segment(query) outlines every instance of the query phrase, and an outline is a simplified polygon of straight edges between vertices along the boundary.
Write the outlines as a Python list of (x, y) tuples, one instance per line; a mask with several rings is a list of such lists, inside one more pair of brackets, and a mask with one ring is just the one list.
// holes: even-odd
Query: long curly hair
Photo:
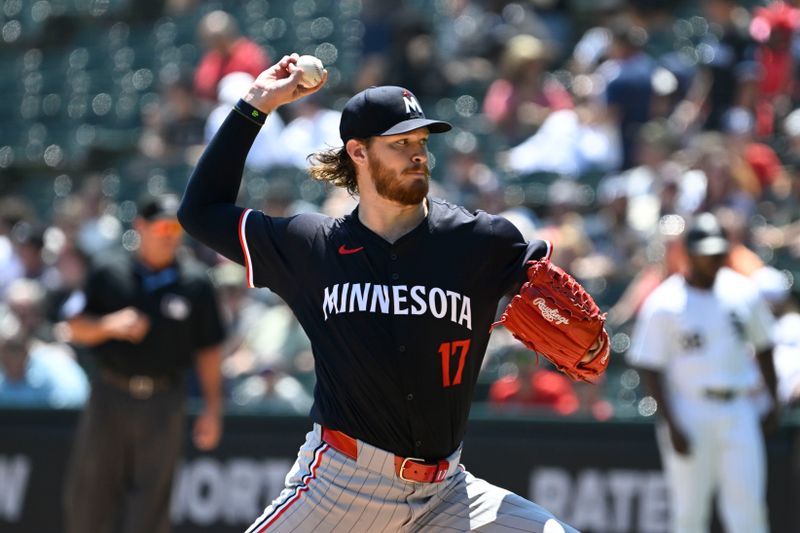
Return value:
[[(355, 166), (350, 156), (347, 152), (345, 146), (317, 152), (309, 155), (307, 159), (311, 165), (309, 169), (309, 173), (312, 178), (319, 181), (331, 183), (336, 186), (345, 188), (350, 194), (354, 195), (358, 194)], [(369, 138), (362, 140), (368, 148), (371, 143), (371, 139)]]

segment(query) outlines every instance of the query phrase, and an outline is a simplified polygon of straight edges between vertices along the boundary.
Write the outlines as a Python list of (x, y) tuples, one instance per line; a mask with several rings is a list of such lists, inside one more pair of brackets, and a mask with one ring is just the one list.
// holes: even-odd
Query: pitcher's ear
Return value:
[(354, 163), (360, 163), (365, 161), (367, 157), (367, 144), (363, 140), (357, 139), (351, 139), (346, 142), (345, 149), (346, 151)]

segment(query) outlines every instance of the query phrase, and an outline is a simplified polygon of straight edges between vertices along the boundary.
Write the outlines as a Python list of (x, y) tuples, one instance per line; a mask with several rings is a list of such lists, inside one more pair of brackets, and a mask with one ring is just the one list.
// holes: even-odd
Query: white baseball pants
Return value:
[(657, 432), (658, 442), (671, 494), (672, 510), (672, 532), (677, 533), (707, 533), (710, 527), (712, 497), (717, 490), (720, 517), (727, 533), (769, 533), (766, 503), (766, 456), (759, 415), (751, 399), (741, 396), (729, 401), (700, 398), (673, 398), (673, 410), (690, 443), (690, 453), (686, 456), (677, 454), (671, 444), (666, 425), (661, 424)]

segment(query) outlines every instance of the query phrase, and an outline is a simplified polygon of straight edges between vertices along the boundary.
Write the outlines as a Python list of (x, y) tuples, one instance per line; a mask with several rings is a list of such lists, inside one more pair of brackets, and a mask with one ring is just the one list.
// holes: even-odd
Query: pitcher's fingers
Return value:
[(303, 96), (307, 96), (316, 92), (322, 88), (326, 82), (328, 77), (328, 71), (323, 69), (323, 75), (320, 81), (316, 86), (308, 88), (300, 86), (299, 88), (302, 92)]
[(289, 55), (284, 55), (280, 61), (279, 60), (279, 64), (283, 69), (287, 69), (289, 64), (291, 64), (296, 63), (296, 59)]

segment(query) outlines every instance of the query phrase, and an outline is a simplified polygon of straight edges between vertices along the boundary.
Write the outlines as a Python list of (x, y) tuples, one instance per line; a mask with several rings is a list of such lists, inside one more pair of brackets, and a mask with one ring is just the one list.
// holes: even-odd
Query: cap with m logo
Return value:
[(425, 127), (432, 133), (442, 133), (452, 129), (451, 124), (443, 121), (427, 119), (416, 97), (407, 89), (395, 86), (369, 87), (354, 96), (347, 102), (342, 112), (340, 123), (340, 135), (344, 143), (353, 138), (361, 139), (376, 136), (394, 135)]

